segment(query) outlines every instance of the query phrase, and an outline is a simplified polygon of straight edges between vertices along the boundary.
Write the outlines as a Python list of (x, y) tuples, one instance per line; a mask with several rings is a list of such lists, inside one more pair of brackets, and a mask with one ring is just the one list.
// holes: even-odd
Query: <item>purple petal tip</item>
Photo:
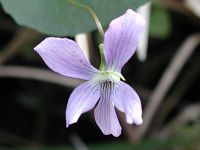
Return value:
[(134, 121), (136, 125), (141, 125), (143, 123), (143, 119), (142, 118), (138, 118), (140, 119), (134, 120)]

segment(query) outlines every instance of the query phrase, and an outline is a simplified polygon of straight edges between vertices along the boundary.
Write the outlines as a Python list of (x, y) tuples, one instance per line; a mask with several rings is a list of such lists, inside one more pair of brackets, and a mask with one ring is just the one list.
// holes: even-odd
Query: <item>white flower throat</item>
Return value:
[(106, 81), (117, 82), (121, 80), (119, 79), (125, 80), (125, 78), (121, 75), (123, 74), (110, 70), (102, 70), (104, 71), (100, 71), (100, 73), (95, 76), (94, 79), (96, 82), (102, 82)]

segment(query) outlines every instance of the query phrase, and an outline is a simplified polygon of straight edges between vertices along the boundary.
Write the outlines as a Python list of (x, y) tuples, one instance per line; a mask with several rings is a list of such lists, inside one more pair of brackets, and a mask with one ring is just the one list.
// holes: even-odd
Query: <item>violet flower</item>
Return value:
[(99, 70), (98, 70), (92, 66), (76, 42), (66, 38), (59, 38), (51, 37), (47, 38), (33, 49), (39, 54), (50, 69), (64, 76), (88, 80), (75, 88), (69, 98), (66, 110), (66, 127), (77, 122), (81, 114), (90, 110), (97, 105), (94, 111), (95, 120), (102, 132), (106, 135), (111, 134), (116, 137), (121, 134), (121, 128), (116, 113), (115, 108), (125, 113), (126, 118), (126, 122), (130, 124), (134, 123), (138, 125), (142, 123), (142, 112), (140, 99), (136, 92), (127, 84), (119, 79), (125, 80), (121, 74), (121, 70), (124, 65), (131, 57), (135, 52), (138, 42), (139, 36), (144, 27), (144, 21), (142, 17), (131, 9), (128, 9), (125, 14), (111, 21), (108, 29), (105, 34), (103, 46), (100, 44), (101, 63)]

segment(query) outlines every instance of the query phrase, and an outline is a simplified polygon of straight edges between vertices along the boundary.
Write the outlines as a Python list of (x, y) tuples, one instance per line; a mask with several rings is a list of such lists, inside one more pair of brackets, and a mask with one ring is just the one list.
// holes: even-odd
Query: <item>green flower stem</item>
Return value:
[(106, 71), (104, 73), (110, 74), (110, 75), (119, 77), (119, 79), (123, 79), (121, 80), (125, 81), (125, 79), (122, 74), (111, 70), (105, 70), (108, 68), (105, 68), (106, 65), (104, 51), (104, 45), (102, 43), (99, 45), (99, 49), (101, 61), (99, 70), (102, 71)]
[(104, 36), (104, 31), (100, 22), (97, 16), (93, 10), (92, 8), (87, 5), (80, 3), (75, 0), (65, 0), (72, 5), (85, 10), (91, 15), (95, 22), (99, 33), (101, 38), (102, 43), (103, 42)]
[(105, 70), (105, 64), (106, 66), (105, 62), (104, 49), (104, 47), (102, 43), (99, 45), (99, 47), (100, 57), (101, 61), (99, 70)]

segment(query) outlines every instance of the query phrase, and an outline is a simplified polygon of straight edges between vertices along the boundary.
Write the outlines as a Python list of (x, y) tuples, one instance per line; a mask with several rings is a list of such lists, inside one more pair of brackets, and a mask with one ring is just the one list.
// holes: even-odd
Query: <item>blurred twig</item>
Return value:
[(161, 126), (168, 115), (171, 111), (181, 99), (185, 93), (190, 87), (192, 85), (199, 74), (200, 72), (200, 66), (199, 68), (200, 61), (200, 57), (196, 57), (198, 58), (193, 62), (192, 66), (194, 67), (190, 67), (190, 68), (185, 75), (174, 88), (173, 92), (171, 93), (162, 105), (162, 106), (159, 113), (154, 121), (154, 128), (157, 129)]
[(0, 66), (0, 77), (11, 77), (15, 78), (32, 79), (42, 81), (44, 81), (61, 85), (69, 87), (74, 87), (80, 84), (81, 82), (82, 81), (77, 79), (61, 76), (57, 74), (52, 72), (53, 71), (48, 71), (43, 69), (39, 69), (27, 67), (15, 66)]
[(195, 15), (191, 10), (186, 7), (182, 1), (174, 0), (160, 0), (160, 4), (161, 6), (166, 8), (175, 12), (177, 12), (186, 16), (187, 16), (196, 21), (199, 23), (200, 23), (200, 21), (198, 17), (198, 16)]
[(178, 49), (169, 65), (164, 72), (162, 76), (149, 99), (149, 102), (147, 106), (144, 111), (144, 123), (133, 133), (134, 135), (135, 140), (140, 140), (146, 133), (150, 125), (156, 111), (166, 95), (166, 94), (174, 82), (180, 71), (189, 58), (193, 52), (196, 46), (199, 44), (200, 40), (200, 35), (198, 34), (197, 34), (189, 37), (185, 40), (179, 49)]
[[(135, 142), (135, 138), (134, 133), (135, 130), (133, 130), (133, 125), (129, 124), (127, 124), (126, 119), (124, 113), (121, 112), (117, 110), (117, 114), (120, 120), (120, 122), (124, 130), (124, 132), (127, 137), (130, 141)], [(135, 128), (136, 130), (138, 129), (136, 128)]]
[(14, 31), (18, 29), (18, 25), (17, 27), (16, 24), (12, 21), (6, 17), (1, 15), (1, 17), (0, 22), (1, 20), (0, 26), (0, 30), (7, 31)]
[(92, 36), (91, 38), (91, 33), (79, 33), (81, 34), (77, 34), (75, 37), (75, 39), (78, 44), (83, 51), (87, 58), (90, 59), (90, 52), (92, 43), (91, 45)]
[(136, 50), (137, 54), (137, 55), (140, 61), (145, 61), (147, 57), (147, 50), (148, 44), (149, 28), (150, 13), (151, 9), (151, 2), (149, 2), (145, 4), (138, 8), (140, 9), (136, 10), (140, 13), (145, 20), (146, 22), (144, 30), (142, 33), (140, 40), (138, 44), (137, 51)]
[(165, 128), (161, 130), (159, 134), (159, 137), (165, 138), (173, 134), (183, 127), (185, 124), (191, 121), (197, 121), (199, 119), (200, 115), (200, 103), (196, 103), (198, 104), (192, 104), (188, 106), (179, 113), (170, 123), (171, 124), (169, 124), (164, 127)]
[(38, 33), (30, 29), (26, 28), (22, 28), (18, 29), (18, 30), (14, 36), (11, 40), (3, 50), (3, 51), (0, 52), (0, 64), (4, 63), (7, 60), (17, 53), (20, 49), (21, 46), (28, 41), (33, 39), (34, 37), (38, 35)]
[(86, 145), (77, 134), (71, 134), (69, 137), (69, 139), (73, 145), (76, 149), (77, 150), (88, 150), (89, 149)]

